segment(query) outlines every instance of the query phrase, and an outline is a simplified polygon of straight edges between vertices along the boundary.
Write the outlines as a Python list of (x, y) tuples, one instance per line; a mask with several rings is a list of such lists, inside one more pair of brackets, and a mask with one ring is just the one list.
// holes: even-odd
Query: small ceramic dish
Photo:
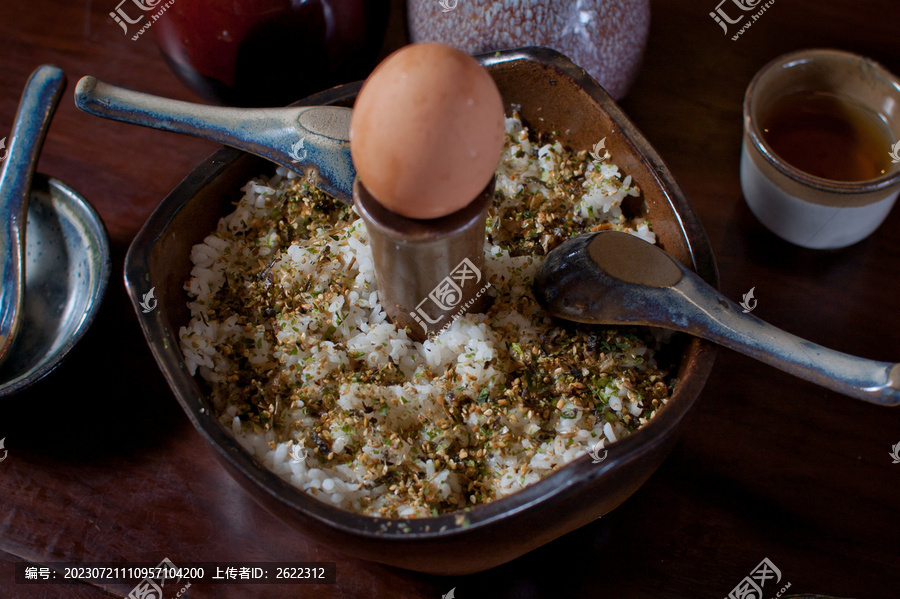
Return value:
[[(441, 574), (472, 573), (502, 564), (594, 520), (621, 504), (651, 475), (668, 454), (711, 369), (715, 350), (711, 344), (692, 337), (673, 349), (681, 355), (676, 390), (666, 406), (647, 425), (609, 447), (608, 459), (597, 465), (585, 455), (518, 493), (464, 512), (411, 520), (374, 518), (343, 510), (304, 493), (257, 462), (216, 419), (215, 412), (198, 380), (188, 374), (178, 336), (179, 328), (190, 320), (184, 285), (191, 271), (190, 250), (215, 228), (219, 218), (231, 211), (245, 181), (260, 174), (275, 172), (272, 163), (236, 150), (221, 149), (199, 166), (162, 202), (135, 239), (127, 255), (125, 269), (126, 286), (155, 359), (189, 418), (233, 477), (264, 507), (309, 537), (353, 556), (419, 571)], [(479, 58), (497, 83), (507, 107), (515, 103), (531, 129), (557, 133), (566, 146), (587, 150), (603, 137), (617, 165), (641, 186), (648, 216), (663, 248), (714, 286), (718, 277), (708, 240), (688, 201), (658, 155), (606, 93), (579, 68), (555, 51), (535, 48), (495, 53)], [(351, 106), (361, 85), (355, 82), (306, 98), (300, 104)], [(140, 307), (146, 293), (154, 287), (160, 308), (146, 314)]]
[[(757, 73), (746, 90), (743, 108), (744, 132), (741, 165), (741, 185), (747, 204), (759, 220), (775, 234), (796, 245), (817, 249), (834, 249), (854, 244), (871, 234), (885, 219), (900, 192), (900, 161), (891, 164), (884, 174), (873, 179), (859, 182), (829, 180), (809, 174), (784, 161), (764, 139), (760, 121), (780, 99), (798, 92), (824, 93), (844, 97), (860, 105), (883, 120), (891, 132), (894, 141), (900, 139), (900, 79), (870, 59), (847, 52), (823, 49), (813, 49), (787, 54), (772, 61)], [(886, 160), (893, 148), (886, 143), (882, 150)]]
[(38, 381), (57, 366), (88, 329), (101, 304), (110, 273), (110, 258), (107, 234), (99, 216), (83, 197), (59, 180), (35, 173), (27, 215), (25, 288), (23, 321), (9, 356), (0, 369), (0, 397), (20, 391)]

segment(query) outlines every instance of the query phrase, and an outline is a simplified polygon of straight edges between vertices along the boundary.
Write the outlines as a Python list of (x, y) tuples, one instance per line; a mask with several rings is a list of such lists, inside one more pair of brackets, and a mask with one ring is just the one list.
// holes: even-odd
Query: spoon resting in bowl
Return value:
[(900, 405), (900, 364), (868, 360), (828, 349), (781, 330), (744, 311), (658, 247), (627, 233), (606, 231), (569, 239), (547, 255), (536, 277), (534, 288), (538, 302), (553, 316), (582, 323), (620, 325), (648, 325), (685, 332), (729, 348), (834, 391), (872, 403), (887, 406)]
[(25, 280), (25, 241), (28, 201), (35, 169), (48, 128), (66, 83), (65, 75), (59, 67), (44, 64), (32, 73), (23, 92), (11, 135), (8, 154), (0, 172), (0, 365), (9, 355), (22, 321)]
[(173, 100), (129, 90), (102, 82), (93, 77), (88, 76), (80, 78), (75, 91), (75, 104), (82, 111), (105, 118), (207, 139), (263, 157), (300, 174), (312, 169), (316, 170), (318, 186), (341, 201), (352, 204), (352, 188), (356, 172), (351, 159), (349, 142), (350, 108), (331, 106), (311, 106), (255, 109), (218, 107)]

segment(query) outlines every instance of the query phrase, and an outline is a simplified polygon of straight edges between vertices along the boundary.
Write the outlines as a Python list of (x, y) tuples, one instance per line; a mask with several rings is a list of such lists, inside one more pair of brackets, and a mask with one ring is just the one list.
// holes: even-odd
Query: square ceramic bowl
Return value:
[[(645, 426), (610, 447), (607, 459), (596, 465), (585, 455), (516, 494), (463, 512), (413, 520), (385, 519), (360, 515), (329, 505), (299, 490), (257, 462), (216, 419), (201, 382), (189, 375), (180, 349), (178, 330), (190, 320), (184, 283), (189, 277), (191, 247), (215, 229), (218, 219), (232, 210), (244, 183), (256, 175), (274, 173), (274, 165), (262, 159), (225, 147), (197, 167), (157, 208), (133, 242), (124, 264), (126, 285), (152, 353), (182, 407), (229, 473), (263, 506), (303, 534), (353, 556), (418, 571), (447, 575), (477, 572), (502, 564), (604, 515), (627, 499), (657, 468), (670, 451), (686, 416), (704, 385), (714, 359), (714, 346), (698, 339), (682, 339), (677, 388), (667, 405)], [(498, 84), (506, 105), (519, 104), (521, 117), (533, 129), (558, 132), (565, 146), (588, 150), (603, 136), (616, 164), (641, 187), (646, 204), (646, 211), (662, 247), (714, 286), (719, 282), (709, 242), (687, 199), (658, 155), (603, 89), (579, 68), (555, 51), (537, 47), (496, 53), (478, 58)], [(351, 83), (310, 97), (298, 104), (351, 106), (362, 83)], [(139, 308), (143, 296), (153, 287), (161, 308), (146, 314)]]

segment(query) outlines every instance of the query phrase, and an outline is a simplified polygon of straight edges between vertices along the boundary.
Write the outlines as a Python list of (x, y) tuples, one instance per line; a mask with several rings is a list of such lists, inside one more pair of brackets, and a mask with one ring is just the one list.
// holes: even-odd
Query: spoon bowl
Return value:
[(535, 280), (535, 293), (539, 302), (554, 316), (583, 323), (656, 326), (685, 332), (730, 348), (794, 375), (843, 394), (876, 404), (890, 406), (900, 405), (900, 364), (867, 360), (825, 348), (790, 334), (758, 319), (724, 296), (661, 249), (630, 234), (614, 231), (605, 231), (577, 237), (566, 241), (547, 255)]

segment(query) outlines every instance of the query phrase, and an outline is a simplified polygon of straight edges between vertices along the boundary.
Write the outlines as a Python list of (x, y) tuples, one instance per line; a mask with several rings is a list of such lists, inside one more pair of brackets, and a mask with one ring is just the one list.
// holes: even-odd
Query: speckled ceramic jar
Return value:
[(451, 45), (473, 54), (525, 46), (543, 46), (555, 49), (566, 55), (590, 74), (616, 99), (623, 98), (636, 78), (648, 36), (651, 0), (407, 0), (409, 31), (413, 42), (437, 41)]

